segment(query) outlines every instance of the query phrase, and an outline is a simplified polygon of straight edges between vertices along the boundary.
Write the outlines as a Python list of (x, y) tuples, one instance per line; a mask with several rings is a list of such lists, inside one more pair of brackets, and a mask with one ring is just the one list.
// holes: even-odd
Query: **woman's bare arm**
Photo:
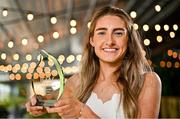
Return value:
[(158, 118), (159, 111), (160, 107), (161, 93), (161, 81), (158, 75), (154, 72), (149, 72), (144, 75), (145, 79), (143, 87), (139, 97), (138, 104), (139, 108), (139, 112), (138, 117), (141, 118)]

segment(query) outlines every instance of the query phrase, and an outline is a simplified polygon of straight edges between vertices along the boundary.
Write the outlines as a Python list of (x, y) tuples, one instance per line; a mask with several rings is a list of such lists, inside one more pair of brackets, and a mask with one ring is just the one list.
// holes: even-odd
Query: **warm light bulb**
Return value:
[(24, 45), (24, 46), (28, 44), (28, 40), (25, 38), (23, 38), (22, 41), (22, 45)]
[(13, 59), (17, 61), (18, 59), (19, 61), (19, 53), (18, 55), (17, 53), (13, 55)]
[(76, 20), (74, 20), (74, 19), (70, 21), (70, 26), (75, 27), (77, 23)]
[(155, 30), (158, 31), (162, 30), (161, 29), (161, 26), (158, 24), (155, 25)]
[(149, 27), (146, 23), (144, 26), (143, 24), (143, 29), (144, 31), (148, 31), (149, 29)]
[(138, 30), (139, 27), (138, 24), (134, 23), (133, 26), (134, 29), (137, 30)]
[(7, 56), (6, 57), (6, 53), (2, 53), (1, 55), (1, 59), (4, 60), (5, 60)]
[(156, 39), (158, 42), (162, 42), (163, 39), (162, 36), (157, 36)]
[(56, 24), (57, 22), (57, 18), (56, 17), (52, 17), (51, 16), (50, 21), (52, 24)]
[(149, 46), (150, 44), (150, 40), (149, 39), (145, 39), (144, 41), (144, 45)]
[(44, 41), (44, 37), (41, 35), (40, 34), (37, 38), (38, 42), (41, 43)]
[(160, 5), (156, 5), (155, 8), (156, 11), (159, 12), (161, 11), (161, 6)]
[(3, 9), (2, 14), (5, 18), (8, 14), (8, 10), (7, 9)]
[(78, 30), (74, 27), (72, 27), (71, 29), (70, 27), (70, 32), (71, 34), (75, 34), (77, 31)]
[(13, 48), (14, 44), (14, 42), (13, 41), (9, 41), (8, 44), (8, 45), (9, 48)]
[(31, 54), (27, 54), (26, 56), (26, 60), (29, 61), (33, 60), (32, 59), (32, 55)]
[(56, 39), (60, 38), (59, 37), (59, 33), (58, 32), (54, 32), (53, 34), (53, 38)]
[(27, 15), (27, 19), (28, 21), (32, 21), (34, 19), (34, 15), (32, 13), (28, 13)]
[(130, 14), (131, 18), (136, 18), (137, 14), (135, 11), (132, 11)]

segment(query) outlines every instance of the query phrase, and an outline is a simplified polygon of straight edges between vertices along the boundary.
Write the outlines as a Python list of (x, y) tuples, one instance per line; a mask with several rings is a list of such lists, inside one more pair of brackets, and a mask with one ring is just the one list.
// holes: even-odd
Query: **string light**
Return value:
[(169, 34), (171, 38), (174, 38), (175, 37), (175, 33), (174, 32), (170, 32)]
[(52, 67), (54, 64), (55, 63), (51, 60), (53, 59), (48, 58), (48, 65)]
[(27, 79), (32, 79), (32, 74), (31, 73), (27, 73), (26, 76)]
[(60, 55), (58, 58), (59, 63), (62, 64), (63, 64), (64, 60), (65, 60), (65, 56), (64, 55)]
[(55, 76), (53, 77), (57, 76), (57, 71), (56, 70), (52, 70), (51, 72), (52, 76)]
[(151, 45), (150, 44), (150, 40), (149, 39), (145, 39), (144, 41), (144, 45), (147, 46)]
[(136, 18), (137, 14), (135, 11), (132, 11), (130, 14), (131, 18)]
[(137, 30), (138, 30), (138, 24), (134, 23), (133, 26), (134, 29)]
[(27, 15), (27, 19), (28, 21), (32, 21), (34, 19), (34, 15), (32, 13), (28, 13)]
[(30, 65), (30, 67), (35, 68), (36, 67), (36, 63), (35, 62), (31, 62)]
[(45, 66), (45, 62), (43, 61), (42, 60), (39, 64), (40, 67), (44, 67)]
[(179, 68), (180, 67), (180, 63), (179, 62), (175, 62), (174, 66), (175, 68)]
[(13, 41), (9, 41), (8, 44), (8, 45), (9, 48), (13, 48), (14, 44), (14, 42)]
[(76, 56), (76, 60), (79, 61), (81, 61), (82, 55), (80, 55), (80, 54)]
[(15, 75), (13, 73), (9, 75), (9, 78), (10, 80), (14, 80), (15, 79)]
[(39, 43), (42, 43), (44, 41), (44, 37), (42, 35), (38, 35), (37, 39)]
[(155, 25), (155, 30), (158, 31), (162, 30), (161, 29), (161, 26), (158, 24)]
[(19, 60), (19, 53), (18, 55), (17, 53), (13, 55), (13, 59), (17, 61)]
[(173, 52), (173, 55), (172, 56), (174, 59), (178, 57), (178, 53), (177, 52)]
[(50, 21), (52, 24), (56, 24), (57, 22), (57, 18), (53, 16), (53, 17), (50, 18)]
[(20, 64), (15, 64), (14, 67), (16, 70), (20, 70)]
[(59, 37), (59, 33), (58, 32), (54, 32), (53, 34), (53, 38), (56, 39), (60, 38)]
[(8, 64), (10, 65), (7, 65), (7, 70), (10, 71), (12, 70), (12, 65)]
[(28, 70), (29, 73), (33, 73), (34, 69), (35, 68), (29, 67)]
[(161, 11), (161, 6), (160, 5), (156, 5), (155, 8), (156, 11), (159, 12)]
[(14, 73), (17, 73), (18, 69), (14, 66), (12, 69), (13, 74)]
[(74, 19), (70, 21), (70, 26), (75, 27), (77, 24), (76, 19), (75, 21)]
[(66, 59), (67, 63), (72, 63), (75, 59), (74, 55), (69, 55)]
[(164, 26), (164, 30), (167, 31), (169, 30), (169, 25), (165, 24)]
[(38, 73), (35, 72), (33, 75), (34, 80), (35, 79), (38, 79), (39, 77)]
[(8, 16), (8, 10), (7, 9), (3, 9), (2, 14), (4, 17)]
[(29, 61), (33, 60), (32, 59), (32, 55), (31, 54), (27, 54), (26, 56), (26, 60)]
[(23, 38), (22, 41), (22, 45), (26, 46), (28, 44), (28, 40), (25, 38)]
[(51, 71), (49, 67), (45, 67), (44, 69), (45, 73), (49, 73)]
[(162, 36), (157, 36), (156, 39), (159, 43), (162, 42), (163, 39)]
[(176, 32), (178, 30), (178, 26), (179, 25), (175, 24), (174, 23), (173, 28)]
[(45, 78), (45, 72), (44, 74), (43, 72), (39, 74), (39, 77), (43, 79)]
[(1, 55), (1, 59), (4, 60), (7, 58), (6, 53), (2, 53)]
[(149, 29), (149, 27), (146, 23), (144, 26), (143, 24), (143, 29), (144, 31), (148, 31)]
[(36, 71), (40, 74), (40, 73), (44, 72), (43, 71), (42, 67), (37, 67)]
[(166, 64), (165, 61), (161, 61), (160, 64), (161, 67), (165, 67)]
[(78, 30), (74, 27), (72, 27), (71, 29), (70, 27), (70, 32), (71, 34), (75, 34), (77, 31)]
[(166, 68), (171, 68), (172, 66), (172, 64), (169, 60), (166, 65), (168, 67)]
[(173, 52), (170, 48), (167, 52), (168, 56), (172, 56), (173, 54)]
[(16, 74), (15, 77), (16, 80), (21, 80), (21, 75), (20, 74)]

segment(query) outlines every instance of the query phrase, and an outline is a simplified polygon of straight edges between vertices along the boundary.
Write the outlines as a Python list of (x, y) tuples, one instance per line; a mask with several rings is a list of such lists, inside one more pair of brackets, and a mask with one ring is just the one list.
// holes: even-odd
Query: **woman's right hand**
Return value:
[(25, 104), (27, 112), (28, 112), (33, 116), (40, 116), (48, 112), (46, 110), (43, 106), (36, 106), (36, 104), (37, 100), (35, 95), (31, 97), (29, 101)]

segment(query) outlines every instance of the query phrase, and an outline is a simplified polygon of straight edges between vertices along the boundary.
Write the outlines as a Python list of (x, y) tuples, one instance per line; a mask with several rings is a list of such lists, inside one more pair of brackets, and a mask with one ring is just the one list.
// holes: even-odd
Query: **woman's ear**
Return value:
[(94, 43), (92, 37), (90, 39), (90, 43), (92, 47), (94, 47)]

